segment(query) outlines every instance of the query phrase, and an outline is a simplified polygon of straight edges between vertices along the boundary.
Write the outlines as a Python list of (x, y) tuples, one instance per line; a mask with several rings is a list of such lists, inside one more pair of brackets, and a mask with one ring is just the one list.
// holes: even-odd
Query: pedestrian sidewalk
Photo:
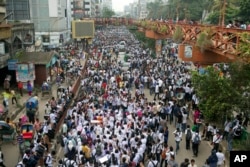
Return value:
[[(19, 92), (16, 92), (17, 103), (16, 104), (14, 100), (14, 104), (12, 104), (12, 98), (9, 98), (8, 103), (9, 104), (8, 107), (8, 114), (5, 118), (5, 120), (8, 116), (11, 120), (15, 119), (16, 115), (21, 112), (24, 108), (25, 107), (25, 103), (30, 97), (24, 90), (23, 95), (24, 96), (20, 96)], [(3, 101), (3, 97), (1, 95), (1, 101)], [(3, 90), (2, 91), (3, 93)]]

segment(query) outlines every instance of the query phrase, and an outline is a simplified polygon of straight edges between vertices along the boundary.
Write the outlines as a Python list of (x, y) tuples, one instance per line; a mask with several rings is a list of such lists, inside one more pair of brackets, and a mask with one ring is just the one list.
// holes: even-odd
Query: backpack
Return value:
[(165, 148), (164, 148), (161, 153), (161, 158), (165, 160), (166, 158), (167, 149)]
[(101, 156), (102, 154), (102, 147), (100, 143), (98, 144), (97, 145), (96, 150), (96, 154), (97, 156)]
[(150, 161), (153, 166), (156, 167), (158, 166), (158, 161), (156, 164), (152, 161)]
[(152, 136), (153, 135), (148, 135), (147, 138), (146, 145), (148, 145), (152, 144), (154, 140)]
[(200, 140), (200, 138), (198, 134), (196, 134), (194, 138), (194, 142), (193, 140), (194, 144), (199, 144)]
[(192, 136), (191, 130), (189, 129), (188, 128), (186, 136), (186, 140), (191, 140)]

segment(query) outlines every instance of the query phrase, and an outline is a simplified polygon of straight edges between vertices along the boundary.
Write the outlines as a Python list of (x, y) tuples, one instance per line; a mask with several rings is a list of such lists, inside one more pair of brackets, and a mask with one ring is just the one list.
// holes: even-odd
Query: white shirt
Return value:
[(156, 160), (149, 160), (148, 166), (146, 167), (153, 167), (158, 166), (158, 161)]
[(181, 131), (177, 132), (177, 130), (176, 130), (172, 133), (175, 134), (175, 141), (181, 141), (182, 136), (182, 132)]
[(182, 114), (183, 118), (182, 119), (182, 123), (187, 123), (187, 114)]
[(197, 167), (197, 165), (195, 163), (194, 165), (190, 164), (189, 163), (188, 167)]
[(217, 165), (221, 165), (224, 164), (225, 159), (225, 155), (223, 153), (219, 152), (217, 152), (216, 155), (218, 159)]

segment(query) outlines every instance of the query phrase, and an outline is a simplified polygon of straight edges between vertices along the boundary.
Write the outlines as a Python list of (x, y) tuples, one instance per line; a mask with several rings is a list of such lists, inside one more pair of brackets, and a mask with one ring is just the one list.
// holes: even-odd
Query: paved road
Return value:
[[(19, 153), (18, 145), (14, 145), (11, 143), (3, 143), (1, 147), (5, 157), (5, 161), (4, 162), (7, 167), (15, 166), (20, 158)], [(42, 98), (41, 93), (38, 94), (39, 100), (39, 113), (38, 117), (40, 121), (43, 121), (44, 119), (44, 107), (46, 103), (51, 97), (51, 96), (46, 95), (43, 97)], [(55, 86), (54, 84), (52, 87), (52, 94), (55, 98), (57, 94), (57, 92), (56, 94), (57, 88), (56, 84)], [(18, 122), (18, 120), (24, 113), (25, 115), (26, 110), (24, 110), (19, 114), (18, 115), (15, 120), (12, 121), (17, 122)]]
[[(203, 166), (205, 161), (208, 157), (210, 154), (212, 148), (211, 148), (210, 144), (206, 141), (202, 141), (199, 148), (199, 156), (194, 158), (193, 155), (192, 150), (186, 150), (185, 147), (185, 137), (183, 134), (183, 139), (180, 144), (180, 149), (177, 155), (176, 159), (179, 165), (180, 165), (180, 163), (184, 161), (184, 158), (193, 159), (195, 159), (197, 166), (197, 167), (201, 167)], [(173, 124), (171, 126), (169, 123), (169, 134), (170, 132), (169, 141), (169, 146), (173, 146), (175, 149), (175, 144), (174, 137), (172, 133), (174, 132), (175, 128)], [(153, 96), (150, 96), (149, 91), (148, 89), (145, 89), (144, 92), (149, 101), (153, 101)], [(57, 154), (57, 160), (63, 157), (63, 150), (59, 147)], [(124, 62), (123, 59), (124, 53), (120, 53), (122, 54), (119, 54), (118, 59), (119, 60), (123, 63)], [(188, 124), (192, 125), (191, 121), (189, 120), (188, 119)], [(134, 95), (134, 93), (131, 94)], [(147, 164), (146, 165), (147, 167)]]

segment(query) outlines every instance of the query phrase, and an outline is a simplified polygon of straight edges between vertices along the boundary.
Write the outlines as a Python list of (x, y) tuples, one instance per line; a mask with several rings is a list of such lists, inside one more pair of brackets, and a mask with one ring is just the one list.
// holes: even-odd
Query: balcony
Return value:
[(6, 0), (0, 0), (0, 6), (6, 6)]
[(1, 25), (0, 28), (0, 39), (6, 39), (11, 37), (11, 26), (9, 25)]

